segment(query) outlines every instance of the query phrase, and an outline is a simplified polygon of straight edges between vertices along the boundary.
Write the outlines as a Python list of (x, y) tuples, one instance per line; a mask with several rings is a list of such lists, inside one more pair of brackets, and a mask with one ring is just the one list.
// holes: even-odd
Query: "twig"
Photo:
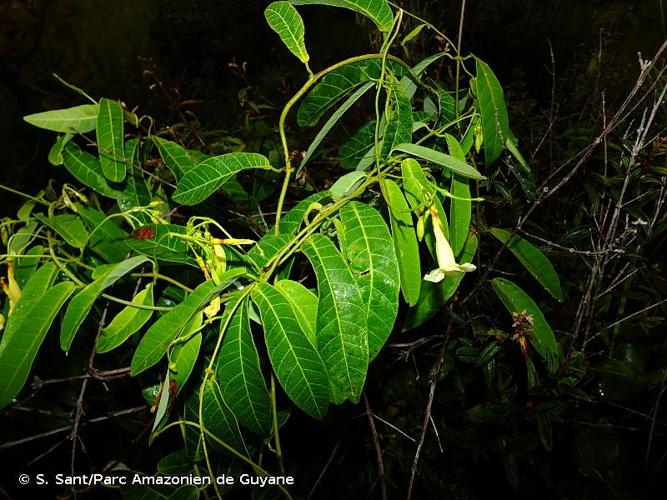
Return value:
[(383, 500), (387, 500), (387, 494), (385, 480), (385, 476), (383, 460), (383, 455), (376, 427), (374, 421), (374, 415), (371, 409), (365, 392), (363, 392), (363, 399), (370, 427), (377, 459), (378, 473), (381, 489), (381, 493)]

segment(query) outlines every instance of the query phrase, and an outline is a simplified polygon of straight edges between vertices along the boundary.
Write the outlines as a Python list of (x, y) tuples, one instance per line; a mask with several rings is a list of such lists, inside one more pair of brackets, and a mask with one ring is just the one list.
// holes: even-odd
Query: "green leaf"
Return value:
[(356, 169), (359, 163), (374, 146), (375, 124), (374, 120), (365, 124), (356, 131), (348, 140), (343, 143), (338, 152), (341, 167), (345, 169)]
[(293, 238), (291, 235), (282, 233), (276, 234), (272, 232), (268, 232), (258, 241), (256, 245), (249, 250), (246, 256), (255, 266), (259, 270), (265, 267), (270, 259), (274, 258), (284, 247), (290, 243)]
[(141, 340), (134, 354), (131, 364), (131, 375), (135, 376), (151, 367), (160, 361), (173, 341), (179, 337), (195, 315), (206, 307), (211, 301), (215, 297), (242, 274), (243, 270), (231, 270), (221, 274), (221, 283), (217, 286), (210, 280), (202, 283), (178, 305), (158, 319), (148, 330)]
[(400, 285), (399, 265), (390, 231), (380, 213), (368, 205), (358, 202), (350, 202), (341, 209), (340, 216), (345, 232), (345, 254), (360, 290), (367, 320), (369, 355), (369, 360), (373, 359), (383, 346), (392, 330), (398, 311), (398, 300)]
[(56, 315), (74, 290), (76, 286), (70, 282), (62, 282), (47, 290), (30, 309), (29, 321), (24, 321), (9, 334), (5, 333), (1, 340), (0, 351), (0, 408), (4, 407), (14, 399), (24, 385), (38, 351)]
[[(313, 87), (303, 100), (297, 112), (297, 123), (303, 127), (316, 125), (323, 115), (341, 100), (347, 94), (362, 84), (379, 79), (382, 69), (382, 60), (379, 56), (377, 59), (369, 59), (347, 64), (330, 72), (323, 77), (318, 84)], [(399, 77), (404, 75), (406, 71), (403, 67), (392, 61), (387, 61), (386, 68)]]
[[(462, 250), (469, 235), (471, 215), (471, 201), (464, 199), (451, 198), (450, 203), (450, 216), (449, 221), (450, 225), (449, 240), (454, 255), (457, 256)], [(451, 194), (459, 198), (470, 198), (470, 188), (468, 180), (457, 175), (452, 175), (451, 188)], [(461, 161), (465, 161), (465, 156), (458, 142), (453, 136), (446, 134), (445, 137), (450, 152), (453, 157)]]
[(325, 364), (331, 385), (333, 402), (337, 404), (347, 399), (357, 402), (361, 396), (368, 366), (368, 333), (366, 329), (366, 312), (358, 286), (343, 257), (330, 239), (320, 234), (314, 234), (305, 241), (301, 249), (313, 266), (317, 277), (319, 297), (316, 334), (318, 349)]
[(203, 390), (202, 403), (202, 420), (201, 424), (210, 432), (217, 437), (225, 442), (240, 453), (248, 456), (249, 454), (242, 436), (236, 417), (229, 407), (221, 391), (218, 381), (213, 377), (209, 377), (203, 385), (200, 390)]
[(279, 226), (280, 234), (288, 234), (292, 235), (296, 233), (300, 227), (306, 214), (312, 206), (321, 202), (331, 194), (327, 191), (322, 191), (311, 195), (301, 201), (291, 209), (289, 211), (281, 220)]
[(306, 48), (304, 39), (305, 31), (303, 20), (295, 8), (289, 3), (285, 1), (279, 1), (271, 3), (265, 10), (264, 15), (269, 25), (280, 37), (283, 42), (287, 47), (299, 60), (305, 64), (309, 61), (309, 56)]
[(106, 98), (101, 98), (99, 104), (99, 110), (97, 120), (97, 143), (102, 171), (105, 177), (112, 182), (121, 182), (125, 179), (126, 173), (126, 169), (124, 151), (124, 119), (123, 110), (117, 102)]
[(393, 24), (393, 13), (387, 1), (385, 0), (290, 0), (290, 3), (296, 5), (324, 5), (349, 9), (367, 17), (373, 21), (382, 32), (389, 32)]
[[(451, 298), (456, 292), (461, 282), (465, 276), (465, 273), (459, 273), (453, 276), (446, 276), (444, 280), (439, 283), (424, 281), (421, 288), (419, 299), (414, 307), (409, 310), (401, 330), (406, 331), (417, 327), (434, 317)], [(471, 263), (477, 250), (478, 241), (476, 235), (471, 235), (465, 245), (461, 256), (459, 260), (460, 263)]]
[(419, 157), (432, 163), (448, 169), (455, 173), (464, 177), (478, 180), (485, 179), (478, 171), (464, 162), (445, 154), (426, 147), (413, 144), (400, 144), (393, 149), (400, 151)]
[[(170, 357), (171, 364), (169, 372), (170, 376), (170, 382), (175, 384), (176, 397), (185, 385), (193, 370), (198, 359), (202, 342), (202, 334), (200, 332), (193, 335), (185, 341), (177, 343), (174, 347)], [(203, 316), (201, 311), (192, 321), (188, 329), (195, 330), (201, 327)]]
[[(101, 330), (101, 334), (97, 340), (96, 345), (96, 353), (106, 353), (118, 347), (134, 334), (140, 330), (150, 319), (153, 312), (151, 309), (145, 309), (131, 306), (127, 306), (117, 314), (108, 326)], [(132, 300), (132, 304), (140, 305), (150, 307), (154, 306), (153, 289), (153, 284), (148, 284), (145, 288), (136, 295)]]
[(127, 233), (116, 224), (115, 220), (109, 218), (101, 211), (91, 207), (77, 203), (75, 206), (76, 212), (82, 219), (90, 231), (89, 240), (89, 248), (110, 263), (115, 263), (125, 259), (127, 251), (123, 244), (124, 239), (127, 237)]
[(98, 105), (94, 104), (87, 104), (65, 109), (53, 110), (45, 112), (28, 115), (23, 118), (27, 123), (40, 128), (57, 132), (74, 134), (90, 132), (96, 128), (98, 109)]
[(317, 148), (332, 128), (338, 122), (345, 112), (361, 98), (368, 90), (374, 86), (374, 82), (368, 82), (359, 87), (355, 92), (350, 95), (342, 105), (337, 108), (327, 121), (320, 129), (315, 137), (307, 149), (299, 165), (298, 171), (300, 171), (308, 162)]
[(11, 237), (7, 245), (8, 254), (15, 255), (21, 254), (26, 247), (31, 242), (34, 233), (38, 226), (37, 221), (26, 222), (26, 225), (17, 230)]
[(308, 339), (301, 326), (297, 315), (283, 292), (264, 282), (259, 282), (252, 293), (252, 298), (259, 310), (264, 329), (266, 345), (271, 363), (279, 381), (287, 394), (302, 410), (315, 418), (322, 418), (326, 413), (330, 394), (327, 373), (321, 357)]
[(64, 148), (69, 141), (73, 138), (72, 134), (67, 133), (62, 135), (58, 135), (56, 141), (51, 148), (48, 154), (48, 162), (55, 166), (62, 165), (64, 161), (62, 154)]
[(157, 260), (182, 264), (187, 264), (198, 267), (194, 258), (189, 253), (189, 247), (186, 241), (178, 235), (187, 235), (187, 227), (173, 224), (149, 224), (136, 230), (125, 242), (130, 249), (138, 253), (149, 256)]
[(106, 179), (100, 174), (101, 170), (100, 162), (94, 157), (88, 153), (80, 149), (76, 144), (70, 142), (64, 147), (63, 154), (64, 166), (78, 181), (102, 195), (114, 199), (121, 199), (125, 197), (124, 193), (109, 186)]
[(94, 303), (99, 297), (105, 289), (112, 285), (125, 275), (144, 263), (149, 262), (149, 259), (144, 256), (136, 256), (114, 265), (110, 265), (109, 269), (104, 274), (75, 295), (68, 306), (61, 325), (60, 342), (63, 351), (68, 352), (70, 348), (75, 335), (83, 322), (88, 315)]
[(496, 294), (503, 303), (510, 313), (520, 313), (525, 312), (532, 317), (534, 323), (532, 332), (529, 339), (531, 343), (541, 356), (550, 361), (559, 357), (559, 348), (554, 335), (541, 310), (535, 303), (522, 289), (512, 282), (506, 279), (500, 278), (494, 278), (491, 283)]
[(22, 290), (29, 279), (35, 272), (43, 254), (44, 254), (44, 248), (40, 245), (35, 245), (28, 250), (23, 256), (17, 258), (14, 273), (16, 282)]
[(189, 152), (183, 147), (176, 143), (153, 135), (151, 138), (156, 145), (163, 161), (174, 177), (178, 181), (187, 173), (194, 169), (196, 164)]
[(89, 234), (82, 221), (77, 215), (69, 214), (61, 214), (48, 217), (41, 214), (35, 214), (36, 219), (56, 232), (68, 244), (76, 248), (82, 249), (86, 247), (89, 238)]
[(219, 335), (224, 335), (223, 343), (216, 362), (216, 371), (223, 397), (226, 402), (241, 424), (261, 436), (269, 437), (271, 424), (271, 402), (261, 370), (259, 356), (252, 335), (248, 314), (248, 301), (241, 299), (242, 303), (238, 304), (238, 300), (233, 300), (228, 303), (220, 323), (222, 328), (227, 322), (230, 311), (234, 311), (226, 331), (221, 331)]
[(419, 256), (419, 249), (413, 223), (412, 215), (407, 202), (400, 188), (392, 180), (386, 179), (384, 183), (384, 193), (389, 210), (393, 241), (397, 254), (403, 297), (410, 306), (416, 305), (418, 299), (422, 280)]
[(504, 149), (509, 133), (509, 124), (508, 115), (502, 88), (495, 75), (487, 64), (476, 57), (477, 96), (479, 103), (484, 141), (484, 153), (486, 166), (491, 165), (500, 155)]
[(185, 174), (178, 184), (173, 196), (175, 202), (186, 205), (194, 205), (202, 202), (240, 171), (247, 169), (271, 169), (269, 161), (265, 156), (255, 153), (229, 153), (219, 156), (210, 158), (202, 162), (192, 170)]
[(339, 199), (351, 193), (361, 184), (363, 180), (367, 178), (368, 174), (362, 171), (354, 171), (346, 174), (337, 179), (329, 189), (330, 192), (334, 200)]
[(404, 88), (391, 73), (387, 75), (386, 82), (387, 97), (384, 116), (385, 120), (385, 126), (382, 137), (382, 143), (381, 156), (385, 157), (391, 153), (397, 145), (411, 142), (413, 125), (412, 106), (410, 99), (407, 95)]
[(544, 288), (548, 292), (557, 300), (563, 302), (563, 295), (558, 275), (552, 264), (549, 260), (540, 250), (524, 239), (502, 228), (491, 228), (491, 233), (508, 248), (529, 272)]
[(292, 306), (299, 320), (304, 332), (313, 346), (317, 347), (316, 326), (317, 319), (318, 299), (317, 295), (298, 282), (285, 279), (275, 283), (275, 288), (282, 292)]
[(412, 210), (418, 213), (428, 208), (434, 208), (443, 226), (445, 236), (449, 239), (449, 229), (446, 215), (439, 199), (434, 183), (428, 180), (420, 164), (412, 158), (408, 158), (401, 162), (401, 168), (403, 184), (403, 188), (407, 200)]

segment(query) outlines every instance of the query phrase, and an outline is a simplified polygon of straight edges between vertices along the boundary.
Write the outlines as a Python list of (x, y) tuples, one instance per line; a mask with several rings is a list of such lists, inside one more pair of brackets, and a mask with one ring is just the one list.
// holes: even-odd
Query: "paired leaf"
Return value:
[(287, 394), (303, 411), (318, 419), (325, 415), (330, 395), (326, 369), (319, 354), (308, 339), (293, 308), (283, 292), (262, 281), (253, 289), (252, 298), (259, 310), (264, 329), (266, 345), (271, 363), (279, 381)]
[(479, 103), (484, 141), (485, 165), (489, 166), (498, 158), (504, 149), (509, 133), (509, 120), (502, 88), (495, 75), (487, 64), (476, 58), (476, 92)]
[(261, 436), (269, 436), (271, 424), (271, 402), (261, 370), (259, 356), (253, 340), (248, 314), (248, 302), (242, 298), (240, 305), (238, 300), (233, 300), (228, 303), (223, 317), (221, 321), (221, 330), (220, 335), (224, 335), (223, 343), (216, 362), (216, 371), (223, 397), (226, 402), (241, 424)]
[(558, 274), (549, 259), (537, 248), (529, 242), (521, 237), (506, 230), (495, 227), (491, 229), (491, 233), (508, 248), (529, 272), (544, 288), (548, 292), (557, 300), (562, 302), (563, 295)]
[(398, 311), (398, 300), (400, 285), (399, 265), (390, 231), (380, 213), (368, 205), (358, 202), (350, 202), (341, 208), (340, 215), (345, 235), (345, 254), (360, 290), (367, 320), (369, 360), (374, 358), (386, 341), (393, 328)]
[(290, 0), (290, 3), (296, 5), (324, 5), (349, 9), (367, 17), (374, 22), (380, 31), (387, 32), (391, 29), (393, 22), (393, 13), (387, 1), (388, 0)]
[(532, 317), (534, 324), (529, 340), (533, 346), (543, 358), (548, 359), (550, 366), (553, 361), (559, 357), (559, 347), (554, 335), (540, 308), (535, 303), (523, 290), (514, 283), (506, 279), (500, 278), (494, 278), (491, 283), (496, 294), (503, 303), (510, 313), (516, 314), (525, 312)]
[(278, 1), (270, 4), (264, 12), (265, 17), (269, 25), (280, 37), (283, 42), (287, 47), (301, 62), (306, 63), (310, 60), (304, 41), (305, 31), (303, 20), (295, 8), (289, 3), (285, 1)]
[(112, 182), (121, 182), (125, 179), (126, 173), (126, 169), (124, 151), (124, 117), (123, 110), (117, 102), (106, 98), (101, 98), (99, 104), (99, 110), (97, 120), (97, 143), (102, 171), (105, 177)]
[(411, 211), (401, 189), (392, 180), (386, 179), (384, 183), (384, 193), (389, 210), (393, 241), (398, 260), (402, 293), (407, 303), (412, 306), (416, 304), (419, 297), (422, 279), (419, 255), (419, 249), (413, 223)]
[(331, 384), (333, 402), (337, 404), (347, 399), (357, 402), (361, 396), (368, 366), (369, 352), (366, 312), (358, 286), (343, 257), (330, 239), (320, 234), (314, 234), (305, 241), (301, 249), (313, 266), (317, 277), (319, 297), (316, 326), (317, 347), (322, 356)]
[(207, 159), (185, 174), (178, 184), (173, 196), (173, 201), (186, 205), (194, 205), (202, 202), (240, 171), (247, 169), (270, 169), (271, 167), (267, 158), (257, 153), (230, 153)]
[(134, 334), (140, 330), (150, 319), (153, 312), (150, 308), (154, 305), (153, 290), (153, 285), (149, 284), (133, 298), (132, 303), (141, 306), (146, 306), (147, 308), (132, 307), (128, 305), (116, 315), (109, 325), (101, 330), (101, 334), (97, 340), (96, 345), (96, 353), (103, 353), (108, 352), (119, 346)]
[(126, 260), (117, 264), (110, 265), (101, 276), (87, 286), (73, 297), (67, 309), (61, 325), (60, 344), (63, 351), (67, 352), (70, 348), (75, 335), (90, 311), (94, 303), (104, 291), (107, 288), (115, 283), (124, 276), (139, 266), (150, 261), (144, 256), (137, 256)]
[(23, 118), (27, 123), (40, 128), (57, 132), (74, 134), (90, 132), (96, 128), (98, 109), (98, 104), (87, 104), (65, 109), (53, 110), (45, 112), (28, 115)]
[(419, 157), (432, 163), (448, 169), (455, 173), (467, 178), (479, 180), (486, 178), (475, 169), (464, 162), (445, 154), (423, 146), (412, 144), (399, 144), (394, 149), (400, 151)]

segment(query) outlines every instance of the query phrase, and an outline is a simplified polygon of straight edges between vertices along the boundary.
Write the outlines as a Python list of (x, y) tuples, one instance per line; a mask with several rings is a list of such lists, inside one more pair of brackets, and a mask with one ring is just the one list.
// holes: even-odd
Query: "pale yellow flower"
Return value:
[(438, 264), (438, 268), (431, 271), (424, 276), (424, 280), (436, 283), (440, 282), (447, 276), (457, 275), (458, 273), (471, 272), (475, 270), (476, 266), (470, 263), (457, 264), (450, 244), (444, 234), (444, 229), (440, 220), (435, 210), (431, 209), (430, 214), (432, 220), (434, 233), (436, 240), (436, 251)]

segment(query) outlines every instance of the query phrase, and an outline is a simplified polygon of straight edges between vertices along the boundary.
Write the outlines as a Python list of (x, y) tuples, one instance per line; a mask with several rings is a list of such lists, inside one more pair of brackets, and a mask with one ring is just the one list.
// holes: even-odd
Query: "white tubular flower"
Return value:
[(424, 280), (437, 283), (443, 280), (446, 276), (450, 276), (465, 272), (471, 272), (475, 270), (476, 266), (470, 263), (457, 264), (451, 247), (447, 239), (444, 234), (443, 225), (434, 209), (430, 209), (430, 215), (432, 220), (434, 232), (436, 240), (436, 251), (438, 264), (438, 268), (434, 269), (424, 276)]

